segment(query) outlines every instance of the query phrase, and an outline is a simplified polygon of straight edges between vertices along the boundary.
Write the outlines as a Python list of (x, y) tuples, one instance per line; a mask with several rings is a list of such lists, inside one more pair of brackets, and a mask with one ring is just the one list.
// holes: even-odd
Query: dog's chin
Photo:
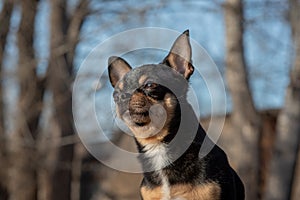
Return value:
[(167, 118), (165, 109), (160, 105), (155, 105), (150, 108), (149, 112), (149, 116), (141, 116), (133, 115), (131, 116), (129, 111), (128, 110), (123, 113), (122, 118), (128, 127), (133, 133), (136, 138), (147, 138), (152, 137), (161, 132), (162, 129), (164, 128), (165, 124)]

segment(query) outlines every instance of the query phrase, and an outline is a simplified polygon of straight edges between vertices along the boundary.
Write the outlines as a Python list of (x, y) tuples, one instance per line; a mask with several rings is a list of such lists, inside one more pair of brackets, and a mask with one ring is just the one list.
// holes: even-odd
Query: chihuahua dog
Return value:
[(194, 70), (191, 60), (191, 48), (188, 29), (175, 40), (169, 53), (160, 64), (147, 64), (133, 69), (123, 58), (113, 56), (109, 58), (109, 76), (111, 84), (114, 88), (113, 96), (116, 106), (116, 112), (118, 117), (125, 122), (133, 134), (140, 154), (139, 159), (144, 171), (144, 177), (140, 189), (141, 199), (146, 200), (168, 200), (172, 199), (201, 200), (244, 200), (244, 186), (237, 174), (230, 166), (226, 155), (222, 149), (209, 140), (213, 148), (206, 154), (202, 155), (200, 150), (207, 136), (187, 99), (188, 81)]

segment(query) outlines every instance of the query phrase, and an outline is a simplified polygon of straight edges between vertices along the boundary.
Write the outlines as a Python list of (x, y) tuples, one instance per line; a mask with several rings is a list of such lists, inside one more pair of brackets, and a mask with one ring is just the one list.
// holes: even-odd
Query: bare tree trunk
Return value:
[[(66, 5), (66, 0), (53, 0), (51, 3), (51, 48), (50, 63), (48, 71), (48, 86), (53, 95), (54, 111), (54, 115), (60, 131), (61, 137), (69, 136), (74, 134), (72, 110), (72, 99), (71, 86), (73, 79), (73, 61), (75, 48), (79, 40), (79, 35), (81, 26), (87, 13), (88, 0), (81, 0), (74, 12), (70, 17), (67, 16)], [(59, 147), (57, 164), (54, 172), (53, 183), (57, 182), (60, 184), (53, 184), (51, 195), (51, 199), (55, 200), (60, 199), (70, 199), (72, 194), (71, 190), (72, 174), (72, 165), (74, 146), (75, 145), (72, 144)]]
[(10, 158), (12, 166), (10, 173), (10, 199), (27, 200), (32, 200), (37, 199), (37, 162), (36, 141), (38, 133), (38, 125), (42, 108), (42, 102), (44, 90), (42, 82), (38, 77), (36, 73), (36, 65), (35, 54), (33, 45), (34, 39), (34, 25), (37, 6), (37, 2), (30, 0), (20, 1), (22, 12), (21, 20), (17, 37), (18, 40), (19, 54), (18, 79), (19, 85), (18, 114), (16, 118), (16, 131), (12, 136), (10, 144), (11, 149), (10, 154)]
[[(40, 156), (43, 160), (43, 161), (40, 166), (39, 164), (38, 179), (38, 183), (39, 187), (38, 194), (38, 199), (41, 200), (49, 200), (51, 199), (51, 195), (52, 185), (55, 184), (60, 184), (58, 183), (52, 182), (52, 178), (56, 164), (58, 147), (60, 144), (60, 132), (57, 124), (55, 119), (54, 118), (53, 113), (51, 113), (48, 120), (47, 121), (47, 127), (45, 127), (43, 134), (39, 135), (38, 142), (38, 151)], [(51, 107), (51, 105), (45, 105), (45, 107)]]
[[(61, 137), (62, 137), (74, 134), (72, 118), (72, 107), (71, 109), (72, 101), (71, 90), (70, 86), (72, 80), (71, 73), (68, 67), (65, 57), (65, 53), (61, 53), (58, 56), (56, 49), (64, 46), (67, 26), (66, 7), (66, 1), (54, 0), (51, 3), (51, 48), (50, 63), (48, 71), (48, 86), (53, 94), (54, 114), (54, 119), (56, 119)], [(52, 190), (50, 199), (56, 200), (57, 199), (65, 199), (67, 200), (71, 198), (71, 167), (73, 156), (73, 145), (59, 147), (58, 158), (52, 179)]]
[(224, 5), (225, 9), (226, 41), (226, 50), (227, 48), (226, 63), (227, 68), (226, 72), (228, 84), (232, 99), (233, 105), (233, 110), (230, 117), (233, 127), (230, 146), (233, 146), (232, 153), (232, 159), (245, 185), (247, 199), (258, 199), (258, 185), (259, 181), (258, 177), (259, 161), (259, 155), (258, 151), (259, 137), (261, 127), (260, 120), (260, 116), (255, 109), (248, 83), (246, 63), (244, 58), (243, 35), (243, 2), (240, 0), (227, 0)]
[(259, 147), (260, 155), (260, 171), (259, 175), (260, 181), (259, 185), (261, 198), (262, 198), (266, 190), (266, 186), (267, 180), (269, 176), (270, 167), (269, 164), (271, 162), (272, 156), (272, 151), (274, 147), (274, 144), (276, 136), (276, 129), (277, 119), (279, 111), (277, 110), (267, 110), (269, 111), (264, 111), (261, 113), (262, 119), (262, 132), (260, 138), (260, 149)]
[(85, 147), (80, 143), (78, 144), (76, 144), (74, 148), (75, 149), (74, 153), (74, 157), (72, 165), (72, 179), (71, 188), (72, 186), (71, 195), (71, 199), (74, 200), (80, 200), (80, 185), (82, 173), (82, 161), (85, 153)]
[[(299, 10), (300, 8), (300, 4), (299, 0), (290, 0), (290, 20), (295, 50), (295, 59), (293, 67), (290, 74), (290, 83), (287, 88), (286, 93), (285, 104), (279, 115), (277, 126), (277, 136), (274, 149), (270, 172), (265, 199), (275, 200), (290, 199), (293, 186), (293, 179), (296, 178), (294, 182), (299, 182), (298, 178), (294, 174), (296, 165), (297, 155), (299, 151), (300, 131), (300, 65), (300, 24), (299, 26), (300, 16)], [(299, 199), (298, 195), (295, 199)]]
[(0, 86), (0, 161), (1, 159), (0, 166), (0, 200), (3, 200), (8, 198), (7, 187), (7, 171), (8, 167), (7, 162), (7, 151), (6, 140), (4, 122), (4, 109), (5, 107), (3, 101), (3, 84), (2, 86), (3, 80), (3, 67), (2, 65), (4, 56), (4, 51), (7, 39), (7, 35), (10, 27), (10, 20), (13, 8), (13, 1), (7, 0), (3, 2), (3, 6), (2, 11), (0, 14), (0, 25), (1, 23), (0, 32), (0, 77), (1, 81)]
[(298, 148), (298, 155), (297, 159), (295, 172), (294, 175), (294, 180), (292, 186), (291, 200), (298, 200), (300, 195), (300, 148)]

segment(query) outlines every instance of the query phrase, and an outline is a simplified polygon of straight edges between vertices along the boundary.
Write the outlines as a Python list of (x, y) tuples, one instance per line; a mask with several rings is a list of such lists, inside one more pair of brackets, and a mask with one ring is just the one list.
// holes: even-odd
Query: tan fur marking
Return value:
[(162, 188), (161, 187), (157, 187), (153, 189), (151, 189), (146, 187), (142, 187), (141, 190), (141, 194), (143, 198), (143, 200), (161, 200), (163, 196), (162, 192)]
[[(217, 183), (211, 182), (212, 183), (208, 183), (201, 185), (195, 186), (184, 184), (178, 185), (174, 185), (170, 187), (171, 193), (171, 199), (176, 198), (182, 198), (188, 200), (218, 200), (220, 199), (221, 189), (219, 185)], [(161, 200), (162, 196), (163, 196), (161, 187), (157, 187), (153, 189), (148, 188), (146, 187), (142, 187), (141, 190), (141, 194), (144, 200)]]
[(171, 197), (173, 198), (178, 197), (184, 198), (190, 200), (218, 200), (220, 199), (221, 189), (219, 185), (213, 182), (212, 183), (202, 184), (204, 185), (199, 185), (195, 187), (193, 187), (190, 185), (176, 185), (171, 187)]
[(149, 76), (143, 75), (139, 78), (138, 83), (140, 84), (138, 85), (143, 85), (146, 80), (148, 77)]
[(115, 109), (116, 107), (116, 111), (117, 117), (121, 118), (120, 111), (118, 110), (120, 110), (118, 105), (116, 103)]
[(124, 88), (124, 82), (123, 81), (119, 81), (117, 85), (117, 87), (121, 90), (125, 89)]
[(162, 129), (161, 131), (154, 136), (146, 138), (136, 138), (140, 144), (145, 145), (150, 144), (154, 144), (159, 142), (163, 140), (164, 137), (168, 134), (168, 130), (166, 129)]
[(170, 113), (171, 111), (174, 112), (175, 108), (177, 101), (176, 103), (176, 99), (173, 95), (172, 97), (172, 94), (166, 94), (164, 100), (165, 105), (166, 105), (168, 110), (169, 110)]

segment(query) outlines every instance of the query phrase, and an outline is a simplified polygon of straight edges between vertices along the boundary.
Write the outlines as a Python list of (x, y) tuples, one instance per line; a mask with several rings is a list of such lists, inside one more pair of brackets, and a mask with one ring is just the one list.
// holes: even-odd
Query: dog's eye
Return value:
[(145, 89), (151, 89), (156, 87), (158, 85), (156, 83), (150, 82), (146, 82), (146, 84), (144, 86)]

